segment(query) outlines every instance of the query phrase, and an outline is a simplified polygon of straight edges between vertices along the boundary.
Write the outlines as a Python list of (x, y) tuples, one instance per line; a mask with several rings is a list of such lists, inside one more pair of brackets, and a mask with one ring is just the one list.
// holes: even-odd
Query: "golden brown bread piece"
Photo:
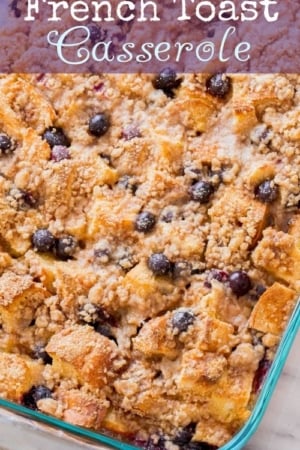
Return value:
[(96, 388), (100, 388), (107, 385), (114, 358), (117, 356), (117, 346), (107, 338), (96, 332), (89, 326), (74, 325), (73, 327), (67, 328), (52, 336), (46, 348), (46, 350), (53, 359), (53, 365), (55, 369), (60, 375), (64, 377), (77, 379), (79, 383), (86, 383)]
[(146, 358), (157, 357), (162, 357), (164, 356), (171, 359), (175, 359), (178, 354), (178, 350), (173, 335), (172, 329), (169, 323), (171, 315), (167, 314), (163, 316), (155, 318), (146, 323), (136, 338), (133, 339), (133, 348), (144, 354)]
[(7, 333), (22, 333), (22, 330), (29, 326), (31, 322), (35, 317), (35, 313), (39, 305), (44, 302), (46, 298), (50, 296), (50, 294), (41, 284), (35, 283), (29, 275), (23, 276), (18, 275), (12, 272), (6, 271), (0, 278), (0, 313), (2, 325), (4, 329)]
[(61, 397), (58, 399), (64, 403), (63, 419), (75, 425), (91, 428), (100, 428), (107, 411), (109, 404), (105, 399), (97, 398), (93, 395), (76, 390), (70, 390), (59, 396)]
[(28, 358), (19, 355), (0, 352), (0, 396), (13, 401), (20, 401), (22, 395), (28, 391), (34, 384), (38, 384), (41, 379), (42, 366), (35, 361), (32, 361)]
[(297, 298), (296, 292), (277, 282), (276, 282), (264, 292), (255, 306), (251, 314), (249, 321), (249, 327), (265, 333), (271, 333), (275, 335), (281, 335), (285, 328), (287, 322), (295, 305)]
[(274, 278), (290, 283), (293, 287), (299, 285), (300, 275), (300, 249), (296, 241), (295, 237), (281, 231), (277, 231), (271, 228), (265, 230), (263, 238), (258, 245), (252, 255), (254, 263), (274, 276)]
[(244, 191), (235, 189), (228, 187), (218, 202), (217, 200), (209, 211), (211, 222), (210, 234), (208, 240), (206, 252), (206, 259), (209, 266), (222, 268), (226, 265), (230, 265), (235, 266), (238, 261), (246, 260), (249, 256), (249, 250), (251, 250), (259, 239), (265, 226), (268, 208), (266, 204), (262, 204), (251, 195)]

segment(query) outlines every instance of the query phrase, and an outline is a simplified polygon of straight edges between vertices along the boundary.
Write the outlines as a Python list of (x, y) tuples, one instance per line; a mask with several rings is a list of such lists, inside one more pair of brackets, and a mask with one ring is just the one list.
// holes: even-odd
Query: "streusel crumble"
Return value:
[(78, 425), (112, 433), (146, 448), (216, 449), (227, 442), (249, 417), (262, 378), (270, 364), (297, 298), (300, 287), (300, 151), (300, 77), (295, 75), (178, 75), (169, 67), (157, 75), (6, 75), (0, 77), (0, 216), (0, 318), (0, 396)]

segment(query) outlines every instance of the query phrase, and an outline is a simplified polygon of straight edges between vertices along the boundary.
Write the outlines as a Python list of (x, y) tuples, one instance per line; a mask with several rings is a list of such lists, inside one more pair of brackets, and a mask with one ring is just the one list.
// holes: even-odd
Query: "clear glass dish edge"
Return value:
[[(219, 450), (238, 450), (242, 449), (253, 435), (261, 421), (274, 391), (294, 340), (300, 327), (300, 298), (290, 320), (277, 351), (276, 356), (271, 367), (258, 398), (255, 406), (249, 419), (239, 432), (226, 444)], [(18, 404), (0, 398), (0, 408), (3, 408), (22, 416), (36, 421), (43, 424), (57, 428), (62, 431), (87, 439), (92, 443), (97, 443), (101, 444), (122, 450), (136, 450), (135, 446), (120, 441), (114, 438), (64, 422), (54, 417), (43, 414), (37, 411), (30, 410)]]
[(300, 297), (290, 319), (287, 327), (284, 333), (272, 364), (257, 400), (251, 415), (248, 420), (239, 432), (226, 444), (218, 450), (239, 450), (243, 448), (254, 434), (260, 424), (278, 382), (293, 343), (300, 328)]

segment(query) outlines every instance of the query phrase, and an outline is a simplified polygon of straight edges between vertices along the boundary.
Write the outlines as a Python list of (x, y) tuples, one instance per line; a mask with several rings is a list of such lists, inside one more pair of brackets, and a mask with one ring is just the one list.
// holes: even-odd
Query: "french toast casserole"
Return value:
[(156, 75), (65, 74), (5, 75), (0, 76), (0, 216), (0, 396), (77, 425), (108, 433), (145, 448), (198, 450), (219, 448), (237, 432), (249, 417), (264, 375), (270, 365), (297, 298), (300, 286), (300, 75), (275, 75), (179, 74), (167, 67)]

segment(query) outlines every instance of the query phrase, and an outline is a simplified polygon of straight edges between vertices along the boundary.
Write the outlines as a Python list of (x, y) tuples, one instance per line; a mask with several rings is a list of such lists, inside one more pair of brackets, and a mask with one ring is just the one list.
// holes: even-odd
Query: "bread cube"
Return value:
[(251, 101), (241, 100), (237, 101), (237, 100), (233, 102), (233, 115), (234, 123), (233, 121), (234, 128), (234, 132), (242, 134), (246, 134), (252, 127), (256, 125), (257, 121), (256, 111), (254, 106)]
[(261, 296), (254, 308), (249, 319), (249, 327), (264, 333), (271, 333), (275, 335), (281, 335), (285, 328), (287, 322), (295, 305), (296, 299), (297, 299), (296, 292), (277, 282), (275, 282), (272, 286), (267, 289)]
[(2, 197), (0, 200), (0, 228), (1, 244), (4, 250), (12, 256), (21, 256), (31, 247), (31, 234), (36, 227), (36, 225), (39, 221), (39, 216), (32, 217), (24, 211), (18, 211), (10, 206)]
[(78, 390), (73, 389), (57, 396), (63, 403), (64, 408), (63, 415), (63, 419), (68, 422), (78, 426), (82, 426), (88, 428), (92, 428), (99, 429), (106, 414), (109, 404), (109, 402), (104, 398), (98, 398), (91, 394)]
[[(19, 336), (16, 335), (11, 333), (9, 334), (4, 331), (2, 326), (2, 330), (0, 330), (0, 351), (11, 353), (16, 349), (18, 348), (19, 340)], [(1, 314), (0, 317), (1, 319)]]
[(143, 139), (138, 139), (138, 143), (136, 139), (129, 140), (122, 143), (123, 150), (120, 154), (116, 160), (116, 164), (118, 168), (118, 172), (121, 176), (124, 175), (135, 175), (139, 176), (141, 173), (146, 172), (149, 167), (149, 158), (151, 154), (151, 144), (150, 139), (145, 136)]
[(273, 86), (271, 85), (274, 83), (264, 84), (264, 89), (252, 95), (252, 99), (253, 105), (254, 105), (258, 115), (259, 117), (267, 107), (280, 105), (281, 101), (276, 94)]
[(211, 226), (206, 253), (206, 259), (209, 267), (217, 267), (222, 268), (227, 265), (233, 265), (247, 259), (249, 255), (249, 251), (256, 243), (260, 237), (265, 226), (267, 215), (267, 205), (260, 202), (255, 199), (247, 192), (228, 187), (218, 202), (217, 200), (208, 212), (211, 219)]
[(0, 396), (14, 401), (20, 401), (21, 396), (25, 393), (35, 384), (39, 384), (41, 380), (41, 376), (42, 366), (28, 358), (19, 355), (0, 352)]
[[(19, 150), (19, 157), (21, 161), (26, 161), (28, 168), (33, 169), (37, 171), (38, 167), (35, 166), (38, 164), (42, 164), (50, 158), (50, 149), (49, 145), (46, 141), (41, 139), (40, 136), (37, 139), (37, 134), (35, 130), (28, 128), (23, 131), (22, 138), (22, 145)], [(36, 178), (35, 182), (38, 180)]]
[(13, 260), (9, 254), (5, 252), (0, 252), (0, 272), (2, 275), (2, 272), (10, 266), (12, 265), (13, 261)]
[(163, 137), (158, 137), (157, 142), (159, 150), (158, 154), (159, 156), (162, 167), (167, 166), (170, 171), (171, 167), (172, 169), (177, 172), (182, 164), (182, 158), (184, 147), (184, 141), (175, 139), (169, 136), (167, 140)]
[(193, 401), (189, 401), (170, 395), (166, 395), (166, 390), (162, 388), (152, 388), (147, 390), (141, 390), (134, 401), (132, 405), (133, 412), (140, 416), (152, 419), (159, 421), (162, 426), (172, 423), (172, 426), (179, 427), (186, 425), (187, 416), (192, 421), (197, 422), (200, 418), (202, 416), (206, 414), (206, 408), (203, 404)]
[(185, 398), (189, 398), (194, 401), (205, 402), (206, 410), (212, 418), (223, 423), (229, 423), (236, 420), (243, 420), (249, 416), (248, 405), (252, 389), (252, 384), (255, 372), (254, 368), (247, 368), (247, 370), (236, 368), (232, 368), (228, 366), (226, 358), (222, 355), (200, 352), (196, 350), (192, 350), (184, 354), (179, 374), (176, 378), (176, 384), (178, 388), (178, 394)]
[(34, 316), (35, 311), (40, 304), (49, 296), (49, 292), (39, 284), (34, 282), (30, 276), (21, 276), (9, 271), (3, 274), (0, 278), (0, 312), (2, 324), (5, 331), (9, 333), (19, 333), (30, 324)]
[(199, 316), (195, 322), (191, 331), (191, 344), (195, 346), (200, 350), (210, 352), (216, 352), (222, 354), (227, 354), (229, 353), (234, 341), (234, 327), (230, 324), (209, 316)]
[(197, 384), (201, 385), (202, 382), (215, 382), (220, 379), (227, 367), (227, 360), (223, 355), (219, 355), (212, 353), (205, 353), (198, 350), (190, 350), (184, 353), (182, 358), (180, 375), (177, 380), (177, 384), (180, 389), (189, 390), (195, 389), (197, 392)]
[(141, 297), (146, 297), (150, 294), (152, 294), (160, 291), (166, 293), (171, 293), (173, 289), (172, 283), (168, 280), (162, 277), (155, 277), (149, 269), (144, 261), (142, 261), (130, 270), (126, 275), (124, 279), (124, 285), (129, 288), (132, 292)]
[(77, 195), (74, 187), (77, 177), (77, 168), (74, 162), (70, 160), (65, 160), (58, 164), (53, 164), (49, 170), (44, 172), (45, 173), (44, 186), (44, 191), (45, 201), (43, 205), (43, 210), (46, 220), (52, 220), (54, 216), (57, 219), (62, 219), (69, 214), (70, 209), (74, 206), (74, 201)]
[(297, 246), (297, 242), (296, 237), (280, 231), (271, 228), (265, 230), (263, 237), (252, 254), (252, 258), (255, 265), (269, 273), (275, 278), (289, 283), (293, 286), (299, 284), (300, 276), (300, 247)]
[(137, 337), (133, 341), (133, 348), (144, 354), (144, 356), (148, 358), (155, 357), (162, 357), (164, 356), (170, 359), (175, 359), (179, 351), (177, 347), (176, 342), (172, 334), (172, 329), (168, 324), (171, 314), (167, 314), (163, 316), (155, 318), (144, 324)]
[(95, 191), (92, 205), (88, 213), (88, 237), (95, 237), (98, 233), (102, 233), (103, 235), (107, 235), (107, 233), (120, 233), (122, 234), (133, 230), (136, 216), (140, 210), (141, 206), (141, 200), (135, 197), (130, 196), (130, 200), (126, 195), (119, 193), (108, 195), (104, 195), (99, 191)]
[(92, 327), (88, 326), (75, 325), (61, 331), (50, 338), (46, 350), (53, 359), (53, 369), (59, 373), (64, 378), (70, 378), (78, 381), (82, 384), (86, 383), (95, 388), (100, 388), (107, 384), (109, 376), (109, 372), (112, 367), (113, 361), (117, 354), (117, 347), (112, 341), (95, 331)]
[(60, 304), (63, 311), (69, 318), (72, 313), (74, 313), (77, 306), (77, 298), (82, 295), (87, 296), (90, 289), (97, 282), (97, 276), (90, 270), (83, 270), (82, 266), (76, 260), (72, 261), (63, 262), (59, 261), (55, 263), (55, 277), (54, 286), (57, 294), (60, 300)]
[[(118, 174), (117, 170), (107, 164), (104, 159), (100, 158), (98, 154), (91, 153), (89, 159), (85, 154), (82, 166), (78, 168), (78, 175), (82, 181), (81, 189), (84, 190), (89, 189), (89, 191), (92, 191), (94, 187), (104, 185), (104, 184), (113, 185), (117, 182), (118, 178)], [(83, 154), (86, 149), (82, 149)]]
[(183, 120), (186, 126), (198, 132), (205, 132), (207, 129), (211, 118), (215, 113), (218, 108), (218, 100), (199, 89), (192, 90), (183, 86), (178, 92), (176, 98), (173, 102), (174, 113), (178, 114), (178, 111), (184, 111), (184, 115)]
[(159, 238), (155, 237), (156, 242), (153, 237), (153, 244), (162, 248), (170, 245), (170, 235), (172, 235), (172, 250), (182, 258), (191, 259), (193, 258), (202, 259), (205, 248), (206, 237), (204, 232), (192, 222), (191, 218), (184, 221), (166, 225), (163, 223), (157, 224), (157, 231)]
[(30, 268), (30, 272), (33, 277), (38, 277), (49, 292), (55, 293), (54, 283), (56, 275), (56, 263), (57, 263), (56, 259), (52, 256), (45, 254), (38, 253), (30, 249), (25, 255), (25, 259), (28, 264)]
[(129, 419), (126, 415), (119, 412), (113, 409), (109, 409), (103, 420), (102, 425), (104, 428), (114, 433), (123, 434), (128, 436), (129, 429), (133, 433), (137, 432), (139, 427), (135, 421)]
[(156, 277), (149, 269), (144, 261), (142, 261), (128, 272), (124, 278), (122, 284), (129, 294), (124, 305), (130, 308), (130, 310), (138, 315), (140, 314), (144, 317), (151, 317), (155, 314), (172, 306), (177, 301), (175, 296), (167, 295), (174, 292), (174, 285), (169, 279), (162, 277)]
[[(54, 109), (52, 106), (33, 84), (28, 82), (17, 75), (13, 75), (1, 79), (0, 87), (6, 101), (5, 113), (7, 114), (7, 110), (11, 109), (19, 123), (18, 124), (18, 128), (27, 128), (29, 127), (35, 130), (37, 134), (43, 133), (45, 129), (52, 125), (56, 117)], [(1, 105), (4, 110), (3, 101)]]
[(241, 374), (238, 370), (231, 370), (220, 380), (220, 382), (213, 391), (207, 405), (207, 410), (214, 419), (225, 424), (236, 423), (244, 423), (249, 417), (251, 413), (249, 406), (248, 406), (251, 394), (254, 375), (254, 372), (249, 371), (245, 371)]

